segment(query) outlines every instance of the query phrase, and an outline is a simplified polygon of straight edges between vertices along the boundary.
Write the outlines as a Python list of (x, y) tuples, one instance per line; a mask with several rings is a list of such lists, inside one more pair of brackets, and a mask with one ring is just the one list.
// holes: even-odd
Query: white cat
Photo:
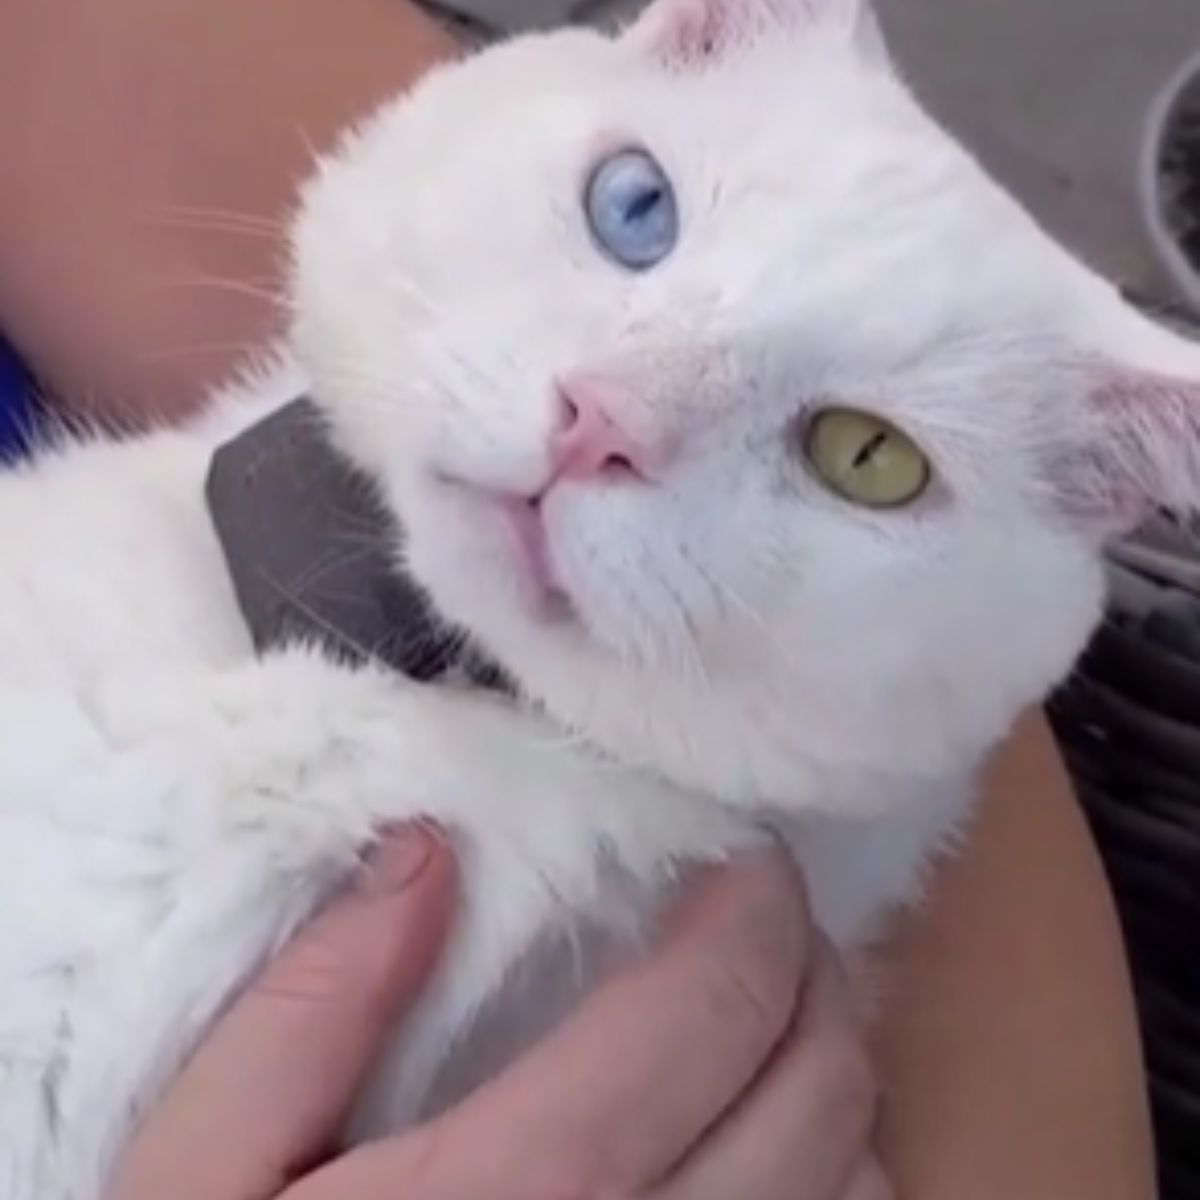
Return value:
[[(646, 927), (673, 866), (747, 843), (765, 816), (790, 839), (811, 883), (817, 916), (843, 947), (859, 946), (888, 907), (916, 898), (921, 864), (969, 816), (971, 771), (1014, 721), (1066, 673), (1102, 610), (1101, 540), (1130, 526), (1150, 502), (1187, 505), (1200, 478), (1200, 354), (1126, 308), (1113, 290), (1056, 247), (920, 110), (896, 77), (859, 0), (663, 0), (619, 39), (572, 31), (518, 40), (435, 74), (349, 137), (306, 191), (295, 234), (294, 329), (284, 361), (223, 398), (200, 425), (125, 442), (60, 445), (0, 479), (0, 1193), (10, 1200), (95, 1200), (128, 1132), (226, 999), (352, 869), (379, 824), (426, 813), (454, 832), (463, 852), (466, 899), (450, 958), (419, 1018), (382, 1068), (355, 1125), (359, 1134), (394, 1128), (449, 1100), (520, 1041), (508, 1021), (535, 1031), (586, 982), (595, 937)], [(518, 681), (522, 702), (337, 664), (310, 648), (255, 657), (203, 499), (210, 456), (222, 438), (305, 391), (318, 398), (338, 443), (375, 477), (407, 527), (407, 564), (448, 618), (465, 626)], [(527, 990), (505, 985), (514, 964), (559, 938), (564, 949)]]

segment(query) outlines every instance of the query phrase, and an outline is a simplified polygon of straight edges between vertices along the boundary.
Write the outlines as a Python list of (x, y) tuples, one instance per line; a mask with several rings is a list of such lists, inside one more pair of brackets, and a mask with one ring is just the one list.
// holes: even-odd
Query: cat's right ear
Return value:
[(627, 40), (652, 54), (666, 65), (684, 67), (714, 63), (764, 38), (784, 36), (798, 37), (818, 29), (844, 36), (868, 63), (882, 67), (891, 63), (880, 25), (869, 0), (655, 0), (625, 35)]

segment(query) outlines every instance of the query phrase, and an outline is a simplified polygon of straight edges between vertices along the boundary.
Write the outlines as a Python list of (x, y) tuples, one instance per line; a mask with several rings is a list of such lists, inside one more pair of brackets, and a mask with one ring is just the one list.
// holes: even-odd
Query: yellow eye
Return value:
[(909, 437), (891, 423), (869, 413), (847, 409), (829, 409), (817, 414), (809, 426), (804, 445), (804, 451), (816, 475), (831, 491), (851, 503), (875, 509), (896, 508), (912, 503), (926, 490), (931, 476), (929, 460)]

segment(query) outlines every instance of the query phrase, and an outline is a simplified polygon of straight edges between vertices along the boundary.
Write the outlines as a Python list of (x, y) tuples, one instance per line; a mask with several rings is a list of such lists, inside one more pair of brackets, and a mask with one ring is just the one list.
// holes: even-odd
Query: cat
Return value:
[[(304, 190), (295, 221), (287, 345), (247, 370), (190, 426), (121, 439), (65, 438), (0, 478), (0, 845), (0, 1191), (11, 1200), (98, 1200), (120, 1148), (224, 1003), (353, 870), (383, 825), (425, 816), (445, 827), (462, 856), (463, 909), (445, 962), (424, 1005), (380, 1064), (348, 1136), (394, 1131), (451, 1102), (575, 1000), (610, 943), (633, 954), (682, 867), (783, 836), (806, 872), (817, 919), (846, 951), (867, 945), (890, 910), (919, 900), (925, 867), (969, 825), (978, 763), (1069, 670), (1104, 608), (1103, 546), (1156, 505), (1188, 508), (1200, 479), (1200, 353), (1123, 304), (1116, 290), (1058, 246), (913, 99), (861, 0), (660, 0), (614, 37), (578, 30), (523, 36), (436, 71), (346, 135)], [(425, 684), (300, 643), (256, 654), (203, 497), (211, 459), (224, 442), (305, 393), (315, 399), (334, 445), (370, 477), (403, 524), (403, 570), (512, 677), (516, 694)]]

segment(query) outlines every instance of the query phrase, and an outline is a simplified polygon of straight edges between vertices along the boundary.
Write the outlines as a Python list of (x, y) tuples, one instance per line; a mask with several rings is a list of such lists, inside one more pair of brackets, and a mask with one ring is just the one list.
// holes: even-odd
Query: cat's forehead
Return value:
[(582, 30), (543, 38), (521, 39), (496, 49), (444, 79), (440, 95), (428, 94), (424, 105), (448, 120), (452, 110), (447, 100), (453, 93), (455, 110), (473, 109), (478, 120), (474, 128), (503, 136), (518, 157), (555, 153), (557, 140), (606, 129), (633, 138), (641, 136), (701, 157), (723, 148), (733, 163), (773, 164), (784, 175), (805, 166), (785, 153), (807, 143), (814, 155), (831, 151), (850, 141), (884, 150), (900, 139), (930, 132), (917, 109), (889, 76), (868, 66), (843, 45), (815, 38), (766, 41), (703, 68), (680, 70), (661, 63), (630, 39), (609, 39)]
[[(618, 299), (622, 312), (686, 311), (689, 301), (723, 304), (738, 324), (770, 326), (776, 314), (826, 347), (852, 336), (878, 352), (879, 367), (916, 352), (933, 338), (991, 329), (1034, 328), (1053, 310), (1062, 257), (1027, 217), (924, 112), (892, 74), (865, 60), (843, 41), (801, 37), (771, 39), (702, 68), (681, 70), (658, 60), (632, 41), (573, 31), (516, 41), (433, 78), (380, 122), (352, 162), (367, 169), (366, 187), (342, 187), (340, 238), (371, 243), (367, 267), (398, 258), (431, 290), (460, 289), (466, 278), (518, 280), (513, 310), (586, 279), (589, 302)], [(677, 192), (682, 229), (676, 254), (636, 285), (593, 257), (580, 201), (587, 178), (605, 153), (632, 143), (658, 158)]]
[[(461, 174), (484, 185), (491, 176), (510, 175), (533, 190), (559, 179), (576, 180), (609, 148), (639, 144), (661, 160), (679, 191), (686, 213), (732, 221), (761, 220), (778, 235), (782, 225), (801, 238), (808, 222), (813, 237), (853, 226), (860, 243), (907, 237), (969, 236), (971, 230), (1014, 238), (1025, 223), (1013, 220), (1010, 204), (893, 76), (864, 61), (842, 42), (816, 37), (769, 40), (703, 69), (677, 70), (656, 61), (637, 45), (584, 32), (519, 41), (484, 56), (446, 83), (474, 113), (474, 120), (441, 123), (449, 142), (458, 144)], [(431, 94), (427, 108), (451, 111)], [(923, 219), (907, 221), (919, 208)]]

